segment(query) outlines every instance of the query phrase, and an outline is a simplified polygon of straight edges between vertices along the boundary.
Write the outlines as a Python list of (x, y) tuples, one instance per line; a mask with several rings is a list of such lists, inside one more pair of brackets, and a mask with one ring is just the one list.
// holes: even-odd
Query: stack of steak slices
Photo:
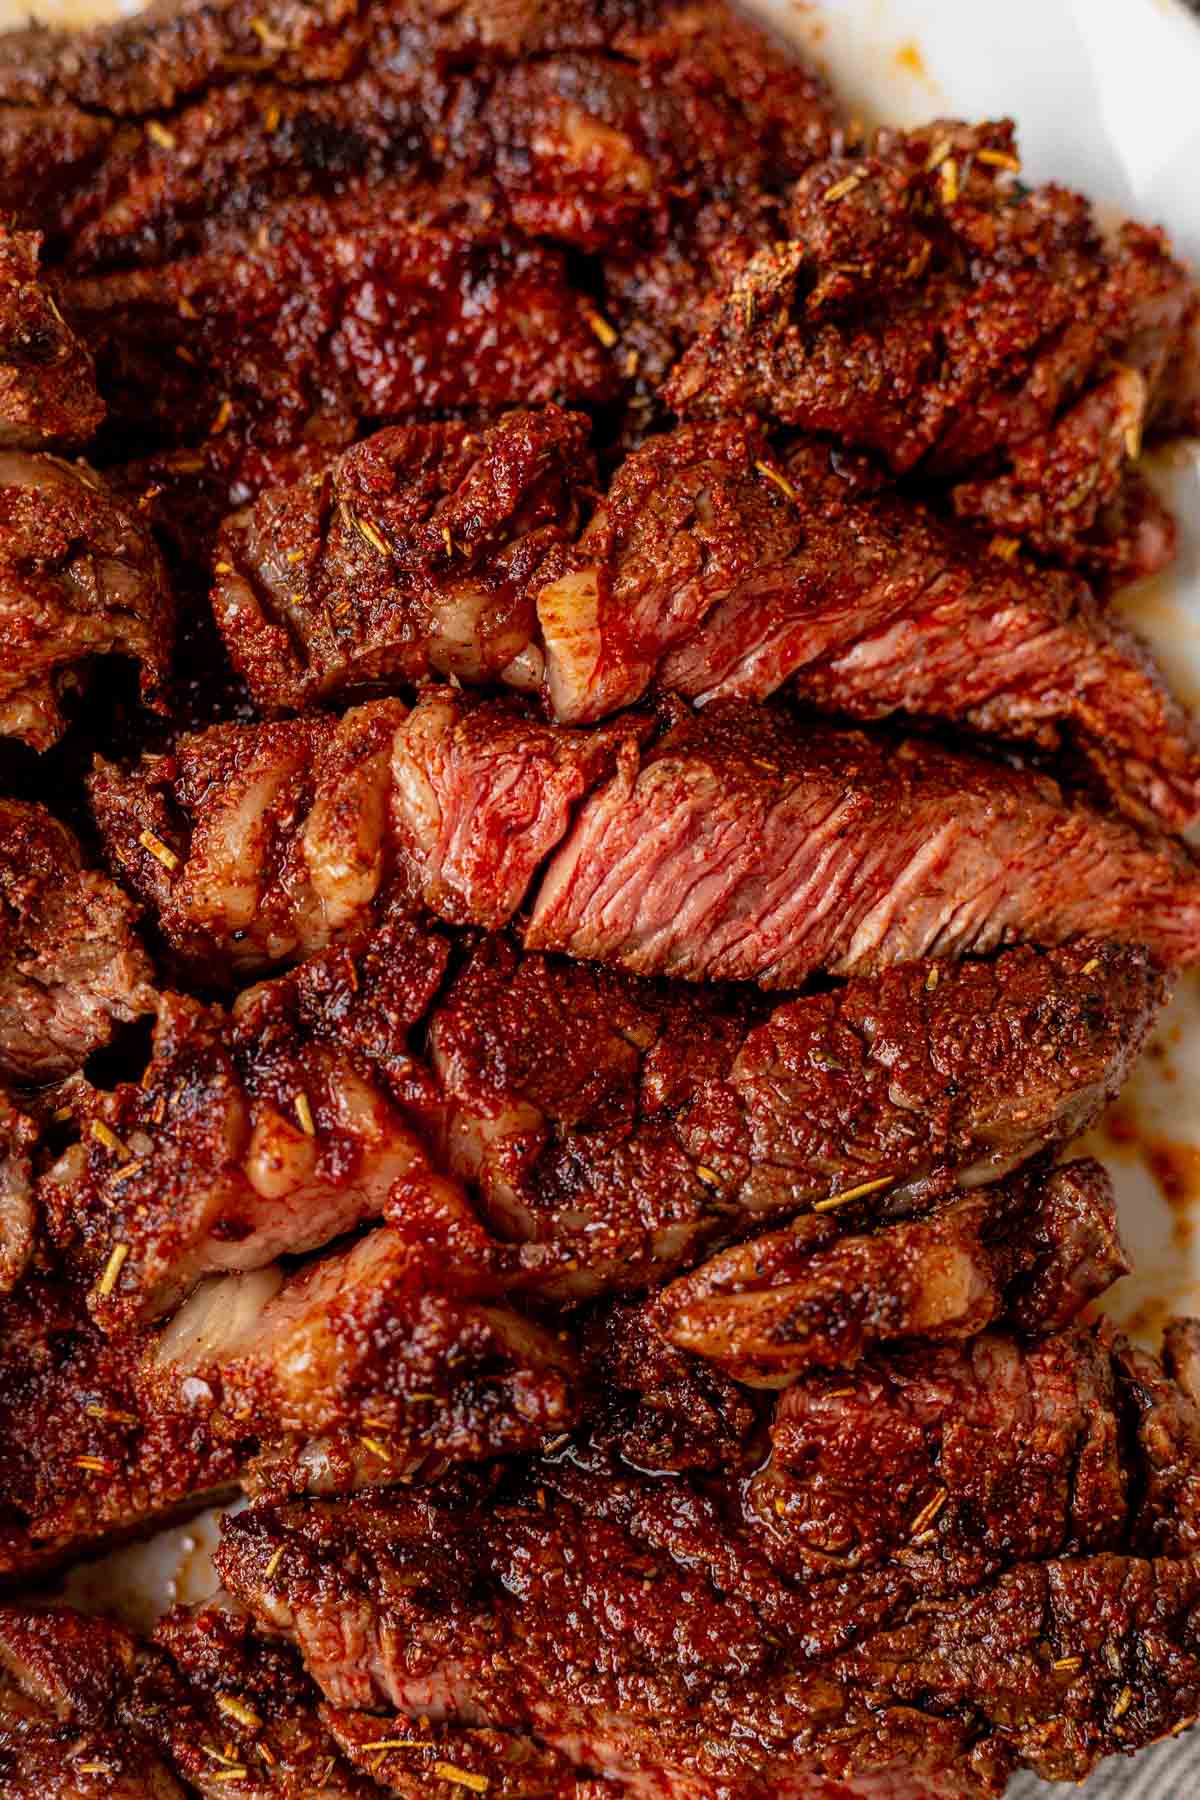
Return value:
[(274, 15), (186, 1), (76, 38), (38, 30), (0, 40), (0, 156), (15, 222), (0, 244), (0, 830), (0, 1572), (11, 1584), (239, 1489), (253, 1504), (225, 1523), (219, 1604), (163, 1621), (151, 1646), (60, 1609), (0, 1608), (0, 1780), (17, 1796), (369, 1795), (996, 1800), (1017, 1766), (1070, 1782), (1200, 1714), (1200, 1349), (1186, 1321), (1153, 1358), (1084, 1313), (1127, 1268), (1107, 1172), (1070, 1146), (1120, 1090), (1182, 967), (1200, 960), (1200, 871), (1181, 834), (1200, 817), (1200, 734), (1143, 645), (1107, 608), (1110, 588), (1170, 560), (1175, 528), (1138, 472), (1141, 442), (1197, 423), (1197, 295), (1162, 236), (1136, 226), (1106, 242), (1079, 196), (1019, 185), (1011, 128), (945, 123), (863, 142), (815, 75), (717, 0), (488, 0), (477, 8), (317, 4)]

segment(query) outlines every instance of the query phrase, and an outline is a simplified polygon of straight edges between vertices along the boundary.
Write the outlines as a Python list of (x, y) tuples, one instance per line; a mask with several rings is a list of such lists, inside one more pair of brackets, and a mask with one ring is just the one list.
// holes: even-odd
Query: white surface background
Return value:
[[(839, 92), (864, 119), (916, 123), (936, 115), (1016, 117), (1025, 166), (1033, 179), (1054, 179), (1085, 189), (1111, 218), (1127, 212), (1168, 226), (1178, 246), (1200, 264), (1200, 26), (1176, 0), (822, 0), (756, 0), (752, 6), (826, 65)], [(1152, 1049), (1117, 1108), (1088, 1144), (1117, 1176), (1125, 1235), (1137, 1263), (1136, 1273), (1114, 1289), (1104, 1308), (1154, 1344), (1169, 1313), (1200, 1308), (1200, 976), (1184, 982)], [(1170, 574), (1121, 597), (1121, 611), (1151, 639), (1182, 695), (1200, 709), (1200, 444), (1157, 458), (1151, 473), (1177, 510), (1184, 533), (1180, 562)], [(163, 1536), (158, 1546), (122, 1552), (71, 1579), (71, 1597), (80, 1603), (116, 1602), (142, 1628), (173, 1598), (200, 1599), (212, 1585), (206, 1552), (213, 1540), (213, 1520)], [(1200, 1733), (1097, 1775), (1085, 1791), (1096, 1800), (1194, 1800), (1200, 1796)], [(38, 0), (32, 10), (49, 21), (86, 20), (137, 9), (132, 0)], [(1026, 1780), (1015, 1784), (1010, 1800), (1032, 1800), (1064, 1791)], [(21, 23), (32, 9), (18, 0), (0, 0), (0, 25)]]

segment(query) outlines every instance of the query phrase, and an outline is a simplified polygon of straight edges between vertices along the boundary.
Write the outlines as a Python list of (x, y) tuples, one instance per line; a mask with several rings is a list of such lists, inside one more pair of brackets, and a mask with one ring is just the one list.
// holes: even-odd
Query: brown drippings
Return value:
[(1200, 1147), (1165, 1139), (1149, 1139), (1141, 1146), (1144, 1159), (1173, 1215), (1173, 1233), (1176, 1243), (1182, 1247), (1191, 1245), (1196, 1231), (1195, 1204), (1200, 1198)]
[(922, 54), (919, 47), (915, 41), (909, 40), (899, 46), (894, 57), (895, 66), (904, 73), (920, 79), (928, 79), (928, 71)]

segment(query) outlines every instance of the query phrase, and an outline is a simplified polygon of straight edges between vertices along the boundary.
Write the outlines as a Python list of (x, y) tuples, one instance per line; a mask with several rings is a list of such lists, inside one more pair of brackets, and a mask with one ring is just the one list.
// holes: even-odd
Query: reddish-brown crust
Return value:
[[(883, 1779), (903, 1766), (933, 1793), (997, 1797), (1020, 1765), (1053, 1779), (1082, 1780), (1102, 1755), (1132, 1749), (1191, 1721), (1200, 1705), (1200, 1651), (1194, 1618), (1200, 1568), (1187, 1543), (1195, 1520), (1160, 1496), (1136, 1511), (1146, 1453), (1122, 1428), (1138, 1377), (1122, 1372), (1123, 1347), (1104, 1332), (1073, 1331), (1030, 1351), (1013, 1339), (983, 1337), (969, 1350), (917, 1350), (814, 1385), (802, 1414), (788, 1395), (776, 1425), (774, 1455), (743, 1501), (736, 1469), (723, 1482), (641, 1476), (587, 1447), (523, 1471), (499, 1497), (479, 1502), (470, 1492), (255, 1510), (227, 1521), (218, 1560), (225, 1581), (271, 1631), (292, 1635), (334, 1707), (392, 1712), (380, 1735), (404, 1735), (408, 1716), (434, 1712), (462, 1725), (528, 1730), (591, 1770), (762, 1799), (811, 1793), (810, 1782)], [(1193, 1404), (1175, 1387), (1170, 1403), (1195, 1426)]]
[(64, 695), (86, 684), (92, 659), (116, 653), (138, 661), (142, 694), (160, 707), (174, 640), (175, 608), (163, 561), (149, 530), (84, 462), (70, 463), (55, 456), (0, 449), (0, 621), (7, 653), (0, 674), (0, 734), (19, 737), (40, 751), (49, 748), (67, 727), (60, 703)]
[(71, 1073), (111, 1040), (117, 1027), (155, 1009), (154, 971), (136, 930), (136, 910), (117, 886), (100, 872), (87, 869), (76, 836), (41, 806), (0, 799), (0, 1077), (36, 1085)]
[[(985, 479), (955, 488), (957, 507), (1058, 556), (1106, 565), (1112, 528), (1119, 530), (1123, 473), (1159, 412), (1170, 410), (1170, 390), (1196, 322), (1197, 290), (1160, 235), (1130, 226), (1111, 250), (1105, 249), (1085, 200), (1060, 188), (1014, 189), (1009, 175), (1016, 162), (1012, 125), (937, 121), (914, 132), (881, 132), (872, 156), (830, 158), (802, 175), (792, 195), (790, 239), (742, 260), (713, 302), (714, 318), (684, 355), (664, 393), (678, 412), (709, 416), (749, 410), (877, 452), (898, 472), (916, 468), (940, 481), (978, 472)], [(1157, 565), (1173, 546), (1128, 541), (1124, 559), (1136, 573)]]
[(49, 291), (38, 279), (38, 233), (13, 232), (0, 224), (0, 449), (66, 449), (85, 445), (97, 429), (105, 412), (96, 389), (92, 359), (60, 315)]

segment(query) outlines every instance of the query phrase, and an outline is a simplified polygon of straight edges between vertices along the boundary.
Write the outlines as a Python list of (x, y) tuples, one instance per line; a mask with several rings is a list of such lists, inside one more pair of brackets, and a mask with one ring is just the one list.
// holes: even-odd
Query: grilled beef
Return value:
[[(485, 938), (441, 995), (448, 939), (396, 924), (311, 958), (297, 972), (243, 993), (231, 1014), (168, 995), (161, 1004), (152, 1059), (139, 1080), (106, 1093), (80, 1086), (72, 1095), (77, 1136), (40, 1181), (37, 1202), (52, 1241), (88, 1294), (89, 1312), (108, 1333), (171, 1312), (199, 1281), (319, 1248), (367, 1221), (406, 1221), (417, 1194), (462, 1211), (443, 1175), (462, 1180), (494, 1236), (472, 1229), (458, 1249), (498, 1285), (560, 1301), (652, 1284), (755, 1225), (815, 1206), (827, 1215), (863, 1191), (876, 1218), (917, 1211), (963, 1180), (974, 1186), (1084, 1129), (1118, 1087), (1160, 1005), (1164, 984), (1142, 951), (1083, 942), (1057, 951), (1008, 950), (993, 964), (908, 966), (773, 1009), (750, 990), (711, 992), (521, 952), (505, 937)], [(28, 1172), (14, 1185), (13, 1257), (28, 1234)], [(830, 1218), (796, 1246), (799, 1257), (839, 1234)], [(411, 1053), (409, 1026), (426, 1025), (429, 1064)], [(986, 1223), (991, 1198), (968, 1212), (973, 1229)]]
[(62, 309), (95, 351), (100, 388), (109, 406), (108, 438), (130, 454), (154, 443), (193, 446), (210, 436), (234, 504), (261, 485), (270, 454), (307, 448), (327, 455), (351, 441), (364, 421), (395, 418), (427, 408), (491, 409), (552, 401), (601, 403), (615, 395), (615, 374), (591, 326), (584, 298), (570, 285), (563, 253), (494, 224), (483, 190), (419, 189), (286, 203), (246, 245), (198, 254), (174, 264), (65, 281), (59, 286)]
[(1200, 811), (1200, 749), (1190, 718), (1170, 699), (1144, 648), (1100, 611), (1085, 581), (1004, 555), (914, 503), (861, 492), (820, 448), (801, 444), (779, 462), (761, 432), (738, 420), (686, 427), (655, 437), (624, 461), (577, 546), (568, 550), (593, 490), (580, 420), (551, 411), (544, 415), (515, 414), (482, 435), (463, 426), (386, 431), (347, 452), (325, 477), (269, 492), (223, 530), (212, 602), (231, 653), (263, 711), (297, 708), (324, 695), (352, 696), (378, 682), (412, 682), (431, 673), (540, 689), (559, 720), (587, 723), (636, 702), (653, 681), (701, 702), (723, 697), (765, 698), (786, 684), (810, 705), (866, 719), (901, 711), (963, 723), (989, 735), (1080, 749), (1117, 796), (1179, 828)]
[[(1120, 515), (1124, 469), (1137, 457), (1144, 427), (1180, 428), (1171, 409), (1183, 362), (1195, 357), (1196, 290), (1159, 235), (1129, 225), (1113, 249), (1104, 249), (1086, 201), (1061, 189), (1016, 189), (1010, 173), (1018, 167), (1011, 126), (937, 122), (912, 133), (881, 132), (872, 155), (815, 165), (796, 184), (791, 203), (791, 241), (761, 252), (734, 273), (715, 301), (713, 322), (687, 351), (666, 389), (667, 402), (683, 413), (711, 416), (749, 409), (875, 452), (899, 472), (914, 469), (952, 484), (955, 506), (1056, 555), (1087, 562), (1098, 542), (1101, 566), (1111, 553), (1110, 506)], [(1134, 543), (1124, 573), (1138, 572)]]
[(858, 733), (800, 728), (771, 710), (721, 703), (679, 725), (585, 802), (538, 888), (524, 940), (530, 946), (693, 979), (754, 979), (768, 987), (795, 985), (818, 967), (842, 973), (870, 972), (909, 958), (982, 952), (1015, 938), (1059, 943), (1083, 930), (1144, 942), (1170, 962), (1196, 955), (1196, 876), (1190, 859), (1164, 840), (1146, 838), (1065, 798), (1054, 783), (915, 740), (896, 743)]
[(161, 1332), (143, 1327), (109, 1338), (92, 1322), (80, 1291), (52, 1274), (31, 1270), (0, 1303), (0, 1427), (7, 1452), (0, 1470), (0, 1575), (25, 1574), (245, 1487), (285, 1491), (345, 1491), (356, 1486), (433, 1477), (449, 1464), (530, 1450), (574, 1423), (580, 1408), (578, 1361), (570, 1346), (505, 1304), (494, 1274), (472, 1269), (464, 1242), (479, 1237), (478, 1226), (445, 1203), (440, 1218), (432, 1204), (408, 1209), (407, 1230), (386, 1226), (287, 1275), (277, 1267), (203, 1281)]
[(926, 1217), (842, 1237), (823, 1215), (810, 1215), (787, 1228), (726, 1251), (668, 1287), (650, 1308), (656, 1326), (678, 1347), (706, 1358), (741, 1381), (781, 1387), (813, 1367), (850, 1367), (873, 1345), (906, 1338), (930, 1343), (973, 1337), (1001, 1316), (1014, 1317), (1026, 1335), (1061, 1329), (1130, 1268), (1119, 1240), (1111, 1182), (1099, 1164), (1082, 1160), (1048, 1175), (1027, 1171), (998, 1186), (958, 1196)]
[(519, 1266), (541, 1291), (568, 1296), (648, 1286), (694, 1261), (707, 1244), (740, 1236), (755, 1225), (821, 1206), (827, 1223), (856, 1220), (856, 1190), (876, 1218), (909, 1212), (956, 1184), (993, 1179), (1040, 1148), (1076, 1136), (1120, 1086), (1159, 1004), (1161, 983), (1142, 952), (1080, 944), (1042, 954), (1022, 947), (1006, 951), (993, 964), (907, 965), (769, 1010), (759, 996), (637, 980), (616, 971), (518, 951), (502, 937), (481, 944), (434, 1007), (428, 1037), (430, 1058), (444, 1088), (447, 1166), (470, 1184), (492, 1232), (522, 1248)]
[(382, 931), (361, 954), (337, 950), (313, 959), (297, 974), (240, 994), (232, 1016), (178, 996), (165, 996), (156, 1025), (153, 1055), (140, 1080), (105, 1094), (84, 1090), (75, 1101), (80, 1134), (42, 1181), (38, 1198), (57, 1248), (86, 1286), (93, 1315), (108, 1331), (171, 1311), (204, 1276), (261, 1268), (284, 1254), (304, 1254), (381, 1215), (394, 1186), (436, 1179), (409, 1117), (437, 1104), (436, 1091), (408, 1054), (405, 1029), (423, 1014), (444, 969), (448, 945), (414, 930)]
[[(213, 243), (232, 224), (261, 215), (279, 198), (401, 178), (486, 178), (502, 209), (529, 235), (558, 238), (586, 250), (635, 250), (662, 237), (672, 222), (717, 197), (753, 215), (831, 143), (832, 104), (820, 79), (721, 3), (629, 8), (579, 7), (573, 21), (562, 6), (527, 11), (527, 22), (544, 40), (537, 54), (513, 57), (514, 43), (471, 41), (453, 15), (374, 7), (360, 21), (373, 43), (341, 33), (349, 52), (345, 73), (294, 84), (263, 65), (254, 73), (222, 71), (221, 82), (146, 130), (131, 125), (114, 131), (101, 164), (63, 181), (57, 207), (47, 210), (55, 241), (76, 268), (148, 260)], [(44, 114), (31, 107), (23, 122), (31, 134)], [(12, 157), (19, 180), (28, 160), (16, 146)]]
[(543, 587), (537, 602), (547, 664), (548, 691), (556, 716), (576, 723), (634, 702), (652, 680), (702, 703), (721, 697), (765, 698), (785, 685), (809, 706), (868, 720), (903, 711), (1053, 748), (1064, 742), (1082, 752), (1114, 793), (1179, 829), (1200, 807), (1200, 758), (1194, 724), (1168, 695), (1145, 651), (1125, 629), (1102, 615), (1085, 581), (1034, 565), (937, 519), (918, 503), (856, 492), (856, 483), (817, 447), (804, 444), (778, 459), (760, 434), (742, 422), (721, 421), (655, 438), (622, 465), (563, 574)]
[(560, 48), (602, 46), (656, 17), (657, 0), (562, 0), (549, 9), (535, 0), (506, 0), (483, 11), (466, 13), (454, 6), (427, 7), (402, 0), (368, 8), (347, 0), (325, 0), (278, 15), (271, 28), (241, 0), (220, 0), (215, 6), (164, 0), (157, 7), (83, 32), (57, 32), (38, 27), (4, 36), (0, 95), (16, 104), (70, 103), (121, 116), (163, 112), (191, 93), (229, 81), (248, 67), (300, 84), (334, 81), (368, 54), (382, 54), (395, 34), (418, 44), (431, 56), (452, 59), (463, 54), (508, 58), (537, 55)]
[(67, 726), (60, 703), (66, 693), (84, 684), (91, 658), (119, 653), (140, 663), (142, 697), (155, 700), (167, 675), (174, 632), (173, 603), (161, 557), (150, 533), (87, 466), (46, 455), (0, 450), (0, 627), (7, 655), (0, 676), (0, 735), (16, 736), (41, 751), (53, 744)]
[(5, 1452), (0, 1468), (0, 1574), (9, 1577), (62, 1561), (69, 1554), (117, 1535), (144, 1529), (184, 1507), (197, 1508), (233, 1490), (240, 1469), (257, 1447), (247, 1422), (241, 1443), (214, 1443), (194, 1405), (147, 1404), (142, 1389), (143, 1342), (138, 1338), (107, 1340), (92, 1323), (80, 1296), (63, 1282), (41, 1272), (29, 1272), (0, 1304), (0, 1426)]
[(585, 418), (550, 407), (540, 412), (515, 412), (482, 433), (460, 424), (389, 428), (348, 450), (324, 476), (265, 494), (251, 510), (228, 521), (218, 544), (213, 606), (230, 652), (262, 712), (300, 709), (307, 703), (437, 674), (478, 682), (507, 681), (537, 687), (540, 670), (530, 649), (535, 624), (531, 578), (551, 550), (574, 537), (586, 492), (595, 481)]
[(136, 912), (124, 894), (104, 875), (85, 866), (81, 847), (71, 831), (40, 806), (0, 799), (0, 1078), (38, 1084), (77, 1070), (94, 1051), (110, 1042), (115, 1028), (155, 1009), (154, 971), (136, 932)]
[[(600, 1783), (578, 1782), (570, 1760), (522, 1735), (483, 1730), (468, 1733), (413, 1726), (410, 1742), (379, 1743), (379, 1720), (325, 1707), (291, 1647), (262, 1640), (243, 1611), (224, 1599), (193, 1611), (178, 1607), (159, 1624), (150, 1643), (140, 1643), (114, 1625), (57, 1607), (0, 1607), (0, 1776), (13, 1800), (90, 1800), (103, 1794), (123, 1800), (223, 1800), (230, 1790), (254, 1800), (376, 1800), (387, 1794), (399, 1800), (459, 1800), (466, 1791), (485, 1791), (501, 1800), (601, 1800)], [(604, 1783), (604, 1795), (622, 1792)]]
[(104, 417), (90, 357), (63, 320), (49, 291), (38, 282), (38, 235), (14, 232), (0, 225), (0, 450), (64, 448), (86, 444)]
[[(1125, 1347), (1102, 1330), (1066, 1333), (1030, 1350), (1005, 1337), (983, 1337), (967, 1350), (920, 1349), (788, 1391), (780, 1405), (771, 1460), (745, 1494), (735, 1469), (721, 1486), (639, 1474), (582, 1443), (572, 1456), (533, 1465), (485, 1505), (451, 1490), (425, 1496), (256, 1509), (226, 1521), (218, 1562), (226, 1584), (269, 1632), (293, 1637), (333, 1706), (534, 1733), (579, 1766), (645, 1788), (762, 1800), (768, 1795), (887, 1791), (885, 1778), (909, 1779), (915, 1792), (997, 1797), (1020, 1764), (1052, 1778), (1081, 1780), (1102, 1755), (1129, 1749), (1191, 1721), (1200, 1703), (1195, 1613), (1198, 1572), (1186, 1510), (1137, 1505), (1148, 1449), (1120, 1426), (1139, 1384)], [(1194, 1403), (1160, 1373), (1165, 1405), (1183, 1431), (1195, 1431)], [(380, 1720), (380, 1738), (408, 1735), (405, 1717)]]
[(7, 1093), (0, 1089), (0, 1296), (10, 1291), (24, 1273), (33, 1251), (35, 1223), (33, 1152), (39, 1137), (38, 1124), (18, 1107)]
[[(151, 1410), (189, 1402), (214, 1439), (241, 1446), (240, 1477), (246, 1486), (322, 1492), (436, 1475), (448, 1463), (532, 1450), (573, 1423), (579, 1411), (578, 1363), (571, 1345), (504, 1303), (500, 1282), (487, 1265), (477, 1221), (447, 1183), (439, 1194), (414, 1193), (394, 1223), (313, 1261), (289, 1277), (276, 1268), (202, 1282), (156, 1341), (142, 1379)], [(244, 1446), (253, 1433), (253, 1462)]]
[[(391, 893), (454, 921), (499, 926), (517, 910), (539, 865), (567, 832), (573, 805), (648, 728), (647, 721), (622, 721), (593, 734), (548, 726), (516, 708), (490, 702), (475, 709), (448, 689), (430, 689), (412, 712), (397, 700), (369, 702), (336, 719), (322, 714), (261, 726), (223, 726), (181, 741), (177, 753), (128, 771), (102, 764), (90, 783), (95, 810), (113, 855), (132, 860), (133, 885), (154, 907), (175, 950), (197, 968), (255, 970), (317, 950), (343, 930), (368, 924), (375, 903)], [(175, 870), (141, 848), (147, 828), (178, 858)]]
[(133, 1638), (113, 1624), (60, 1609), (40, 1609), (0, 1606), (0, 1777), (9, 1800), (99, 1800), (101, 1794), (115, 1800), (185, 1800), (185, 1791), (147, 1739), (123, 1727), (120, 1705), (134, 1678), (139, 1654)]
[[(180, 954), (207, 970), (261, 968), (320, 948), (339, 930), (363, 925), (386, 894), (454, 921), (501, 926), (531, 897), (526, 945), (621, 964), (633, 971), (796, 987), (815, 969), (870, 973), (902, 959), (985, 952), (1016, 939), (1055, 944), (1083, 932), (1146, 944), (1167, 963), (1192, 960), (1200, 943), (1200, 901), (1194, 865), (1185, 850), (1065, 798), (1052, 781), (928, 744), (800, 725), (772, 709), (722, 702), (678, 723), (638, 755), (650, 721), (630, 716), (592, 734), (543, 725), (517, 708), (431, 688), (410, 714), (397, 700), (366, 703), (337, 721), (314, 714), (294, 724), (214, 728), (129, 771), (103, 765), (90, 781), (93, 807), (109, 848)], [(179, 867), (169, 871), (145, 847), (147, 832), (168, 846)]]

